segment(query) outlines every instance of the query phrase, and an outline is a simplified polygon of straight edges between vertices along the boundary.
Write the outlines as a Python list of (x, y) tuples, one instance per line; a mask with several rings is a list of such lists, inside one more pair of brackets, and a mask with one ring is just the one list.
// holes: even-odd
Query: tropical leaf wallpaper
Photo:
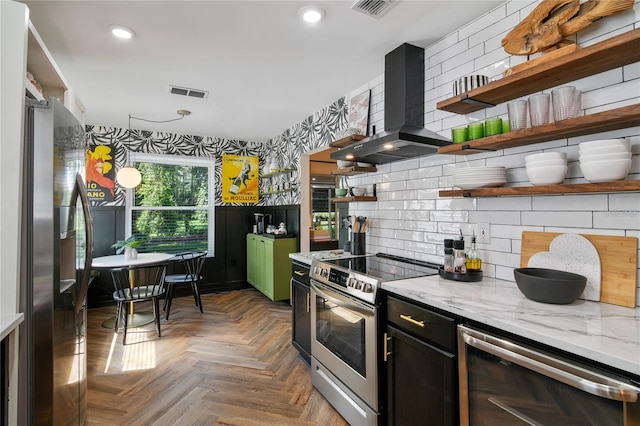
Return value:
[[(209, 158), (215, 163), (215, 181), (220, 183), (221, 177), (220, 159), (222, 154), (228, 154), (258, 157), (261, 176), (274, 157), (279, 168), (292, 168), (296, 170), (292, 177), (295, 187), (299, 189), (300, 179), (299, 171), (301, 154), (329, 144), (334, 138), (336, 134), (348, 127), (348, 105), (344, 97), (301, 121), (266, 143), (223, 139), (211, 137), (165, 133), (131, 129), (129, 138), (129, 129), (92, 125), (86, 125), (88, 148), (92, 150), (101, 145), (111, 146), (115, 172), (127, 164), (126, 150), (136, 152)], [(298, 189), (295, 191), (261, 196), (258, 205), (269, 206), (300, 204), (300, 194)], [(117, 185), (113, 201), (93, 201), (94, 205), (109, 206), (123, 206), (125, 202), (125, 189)], [(222, 203), (221, 185), (217, 184), (215, 191), (215, 206), (234, 204)]]

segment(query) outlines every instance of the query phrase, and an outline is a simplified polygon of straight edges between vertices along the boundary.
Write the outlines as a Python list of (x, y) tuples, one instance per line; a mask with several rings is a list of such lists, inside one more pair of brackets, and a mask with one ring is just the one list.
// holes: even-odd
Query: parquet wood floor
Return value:
[[(201, 295), (205, 313), (201, 314), (190, 297), (174, 299), (169, 320), (162, 319), (162, 338), (157, 338), (153, 323), (129, 330), (126, 347), (122, 345), (122, 337), (101, 326), (102, 321), (114, 315), (115, 308), (109, 307), (88, 310), (88, 383), (88, 425), (225, 425), (229, 426), (286, 425), (348, 425), (344, 420), (312, 386), (309, 367), (291, 345), (291, 308), (286, 302), (272, 302), (253, 288), (223, 293)], [(137, 310), (152, 310), (141, 303)]]

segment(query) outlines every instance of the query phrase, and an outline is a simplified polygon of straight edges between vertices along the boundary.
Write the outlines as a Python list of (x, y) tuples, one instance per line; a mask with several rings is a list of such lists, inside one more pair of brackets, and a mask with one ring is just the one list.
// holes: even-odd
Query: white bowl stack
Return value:
[(480, 167), (466, 167), (454, 169), (452, 173), (454, 186), (455, 186), (461, 189), (471, 189), (487, 187), (496, 187), (504, 185), (506, 182), (506, 170), (504, 166), (492, 167), (482, 166)]
[(550, 185), (559, 184), (563, 182), (568, 170), (566, 157), (566, 153), (560, 152), (545, 152), (526, 156), (525, 161), (526, 173), (530, 182), (534, 185)]
[(579, 144), (579, 153), (580, 167), (586, 180), (592, 183), (605, 182), (611, 182), (625, 179), (630, 169), (632, 161), (632, 156), (631, 147), (629, 139), (620, 138), (622, 139), (608, 139), (585, 142)]

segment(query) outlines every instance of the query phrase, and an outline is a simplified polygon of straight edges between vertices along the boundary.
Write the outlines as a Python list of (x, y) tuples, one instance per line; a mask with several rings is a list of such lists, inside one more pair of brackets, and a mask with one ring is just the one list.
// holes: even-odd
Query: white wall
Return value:
[[(570, 167), (565, 183), (585, 182), (577, 162), (577, 144), (587, 140), (618, 137), (630, 137), (634, 154), (631, 172), (627, 179), (640, 179), (640, 127), (627, 129), (468, 156), (436, 155), (378, 166), (378, 172), (349, 179), (353, 186), (377, 184), (378, 202), (350, 204), (350, 213), (370, 217), (371, 221), (367, 244), (368, 252), (386, 252), (414, 258), (442, 263), (443, 239), (457, 236), (460, 228), (468, 239), (472, 224), (490, 222), (490, 244), (479, 244), (484, 263), (483, 268), (485, 275), (513, 281), (513, 268), (519, 266), (521, 233), (525, 230), (615, 235), (640, 237), (640, 193), (609, 193), (524, 197), (478, 198), (439, 198), (438, 190), (452, 188), (452, 169), (457, 166), (502, 165), (508, 168), (508, 186), (529, 185), (524, 169), (524, 156), (544, 150), (565, 151), (568, 156)], [(452, 97), (452, 81), (467, 74), (483, 74), (498, 78), (506, 68), (525, 61), (526, 57), (509, 56), (501, 47), (501, 39), (537, 5), (537, 1), (509, 1), (461, 28), (425, 49), (425, 127), (450, 138), (450, 129), (461, 124), (496, 116), (506, 117), (506, 103), (467, 115), (459, 115), (435, 109), (436, 102)], [(583, 91), (582, 101), (585, 114), (611, 109), (640, 102), (640, 64), (636, 63), (570, 83)], [(579, 33), (574, 39), (583, 47), (639, 27), (640, 4), (637, 0), (632, 10), (602, 19)], [(379, 132), (384, 128), (384, 78), (380, 76), (367, 84), (372, 91), (370, 126), (375, 125)], [(352, 94), (362, 92), (361, 87)]]

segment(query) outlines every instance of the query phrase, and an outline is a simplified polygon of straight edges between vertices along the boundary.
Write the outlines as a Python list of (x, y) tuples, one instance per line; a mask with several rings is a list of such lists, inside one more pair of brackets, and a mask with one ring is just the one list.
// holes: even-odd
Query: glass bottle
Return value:
[(476, 237), (474, 233), (471, 240), (471, 246), (469, 250), (466, 254), (466, 269), (470, 272), (481, 271), (482, 267), (482, 262), (476, 247)]
[(242, 182), (240, 173), (233, 181), (229, 189), (229, 192), (234, 195), (238, 194), (239, 190), (240, 190), (240, 186)]
[(444, 239), (444, 270), (447, 272), (454, 272), (454, 267), (453, 244), (453, 239)]
[(466, 255), (464, 249), (464, 240), (460, 239), (453, 242), (454, 256), (454, 273), (467, 273), (466, 266)]

